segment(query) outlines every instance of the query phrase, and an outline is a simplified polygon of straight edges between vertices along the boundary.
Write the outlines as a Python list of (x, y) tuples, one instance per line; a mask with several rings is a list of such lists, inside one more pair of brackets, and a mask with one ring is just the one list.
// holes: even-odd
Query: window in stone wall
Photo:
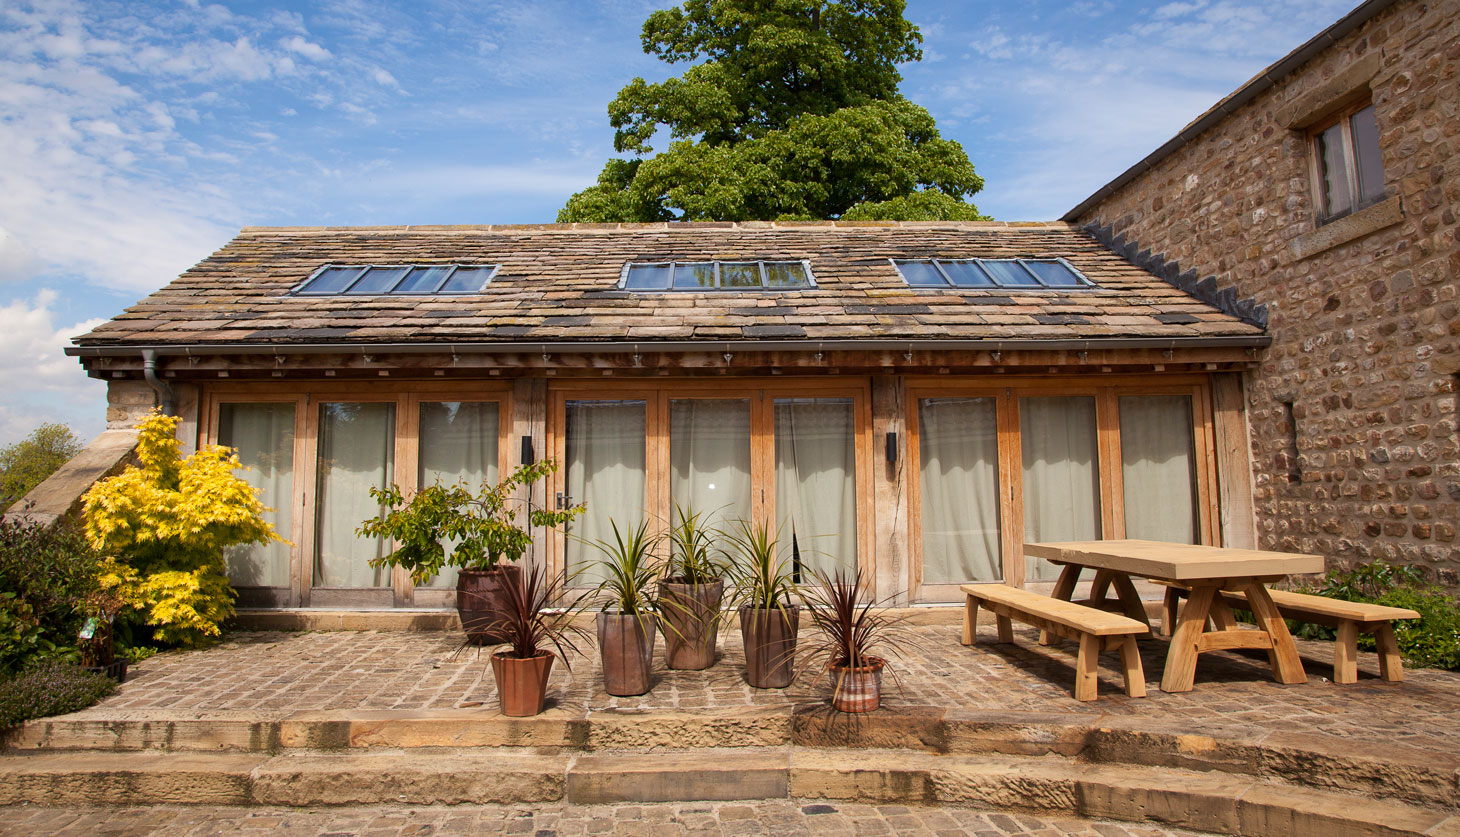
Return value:
[(1319, 223), (1335, 220), (1383, 200), (1386, 196), (1382, 159), (1379, 147), (1379, 137), (1373, 104), (1366, 104), (1345, 111), (1331, 121), (1320, 126), (1313, 134), (1313, 168)]

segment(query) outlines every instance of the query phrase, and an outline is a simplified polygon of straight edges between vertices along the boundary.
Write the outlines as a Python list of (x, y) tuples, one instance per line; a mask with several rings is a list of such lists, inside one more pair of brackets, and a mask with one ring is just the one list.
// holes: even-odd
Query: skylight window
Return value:
[(917, 287), (1072, 289), (1094, 287), (1094, 283), (1063, 259), (933, 259), (895, 260), (891, 261), (908, 286)]
[(345, 295), (353, 296), (467, 294), (480, 293), (497, 271), (497, 265), (363, 265), (351, 266), (325, 265), (294, 290), (294, 294), (314, 296)]
[(730, 261), (629, 263), (625, 265), (619, 286), (625, 290), (640, 292), (693, 291), (780, 290), (808, 289), (816, 287), (808, 262), (801, 261)]

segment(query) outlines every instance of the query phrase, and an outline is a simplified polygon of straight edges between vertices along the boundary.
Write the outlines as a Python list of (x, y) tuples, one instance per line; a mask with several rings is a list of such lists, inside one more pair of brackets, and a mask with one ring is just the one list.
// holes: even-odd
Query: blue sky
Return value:
[[(569, 194), (591, 183), (613, 148), (604, 106), (634, 76), (661, 80), (673, 70), (641, 53), (638, 30), (650, 10), (668, 3), (609, 0), (497, 2), (330, 0), (315, 3), (7, 0), (0, 4), (0, 356), (0, 445), (22, 437), (41, 421), (64, 421), (88, 439), (104, 426), (104, 388), (60, 352), (71, 336), (109, 318), (218, 248), (243, 225), (549, 222)], [(945, 136), (961, 141), (987, 185), (974, 202), (1000, 220), (1055, 219), (1264, 67), (1342, 16), (1358, 0), (1196, 0), (1156, 3), (1085, 0), (1075, 3), (908, 0), (907, 16), (923, 30), (925, 60), (904, 68), (904, 94), (931, 110)]]

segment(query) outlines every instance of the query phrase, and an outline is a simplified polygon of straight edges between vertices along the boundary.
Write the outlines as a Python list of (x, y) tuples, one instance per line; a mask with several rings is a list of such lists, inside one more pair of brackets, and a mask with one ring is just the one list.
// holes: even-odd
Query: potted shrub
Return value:
[[(545, 460), (521, 466), (495, 485), (485, 485), (475, 494), (464, 484), (445, 486), (438, 483), (418, 489), (408, 500), (395, 484), (386, 489), (370, 488), (371, 495), (387, 509), (381, 516), (363, 522), (357, 534), (391, 539), (398, 547), (391, 553), (371, 560), (371, 566), (397, 566), (407, 568), (415, 584), (422, 584), (439, 573), (446, 564), (459, 568), (457, 587), (457, 609), (469, 642), (478, 645), (498, 644), (506, 639), (494, 626), (501, 624), (506, 613), (508, 589), (522, 583), (521, 569), (516, 564), (531, 543), (531, 533), (518, 519), (525, 506), (527, 526), (556, 527), (564, 524), (583, 511), (583, 505), (558, 511), (531, 508), (530, 503), (513, 496), (516, 489), (534, 484), (556, 469), (554, 461)], [(445, 551), (449, 540), (457, 543), (449, 554)]]
[(811, 572), (813, 586), (802, 588), (800, 592), (810, 618), (820, 637), (806, 656), (805, 665), (818, 666), (827, 671), (832, 688), (832, 706), (839, 711), (854, 713), (875, 711), (880, 705), (881, 681), (886, 659), (873, 653), (880, 648), (900, 656), (906, 642), (891, 634), (903, 619), (891, 615), (874, 601), (861, 569), (849, 576), (843, 568), (832, 574), (816, 571)]
[(491, 663), (498, 692), (501, 712), (506, 716), (523, 717), (539, 714), (545, 706), (547, 685), (554, 660), (560, 656), (570, 669), (569, 651), (578, 652), (575, 639), (586, 638), (587, 633), (572, 622), (580, 607), (581, 597), (567, 603), (565, 607), (549, 609), (554, 601), (566, 600), (562, 582), (548, 579), (544, 570), (539, 567), (520, 575), (520, 582), (505, 587), (505, 605), (498, 622), (491, 626), (493, 634), (502, 636), (507, 647), (492, 654)]
[(621, 533), (616, 523), (610, 521), (613, 531), (613, 541), (596, 540), (591, 544), (604, 555), (598, 563), (605, 577), (596, 590), (602, 602), (602, 610), (596, 616), (597, 635), (602, 658), (605, 689), (610, 695), (623, 696), (641, 695), (650, 690), (650, 672), (656, 633), (657, 602), (653, 592), (661, 573), (652, 556), (653, 539), (649, 535), (646, 521), (626, 533)]
[(705, 524), (702, 512), (687, 510), (675, 504), (673, 523), (667, 535), (669, 558), (659, 589), (660, 620), (664, 628), (666, 667), (675, 670), (702, 670), (712, 665), (715, 660), (724, 588), (724, 566), (711, 555), (716, 530)]
[(794, 664), (800, 608), (793, 601), (796, 586), (791, 571), (779, 557), (778, 540), (765, 524), (755, 525), (741, 519), (735, 522), (728, 538), (733, 555), (732, 570), (735, 576), (739, 618), (746, 658), (747, 680), (754, 688), (785, 688), (794, 680)]

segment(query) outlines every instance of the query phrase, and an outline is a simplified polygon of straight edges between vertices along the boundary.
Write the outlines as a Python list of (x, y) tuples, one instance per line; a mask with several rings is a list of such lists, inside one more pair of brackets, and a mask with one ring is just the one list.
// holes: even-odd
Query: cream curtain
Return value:
[(801, 571), (817, 569), (829, 573), (839, 566), (853, 572), (857, 564), (853, 399), (829, 398), (823, 399), (779, 399), (775, 400), (776, 516), (780, 523), (781, 547), (792, 550)]
[[(496, 402), (421, 402), (420, 407), (418, 471), (418, 485), (424, 487), (437, 482), (450, 486), (462, 481), (475, 491), (485, 484), (495, 484), (498, 478), (498, 406)], [(425, 584), (431, 587), (455, 587), (458, 569), (449, 566)], [(444, 545), (448, 554), (458, 544), (453, 539)]]
[[(263, 516), (283, 539), (289, 538), (292, 525), (295, 409), (292, 403), (235, 403), (220, 405), (218, 443), (235, 449), (240, 460), (248, 469), (239, 474), (259, 492), (260, 501), (271, 510)], [(228, 548), (225, 553), (230, 581), (235, 587), (290, 587), (290, 543), (276, 541), (265, 545), (248, 544)]]
[(381, 539), (356, 537), (355, 531), (363, 521), (381, 514), (381, 506), (369, 496), (369, 487), (387, 488), (394, 480), (394, 405), (386, 403), (326, 403), (320, 407), (316, 501), (316, 542), (314, 578), (315, 587), (361, 588), (390, 586), (390, 568), (372, 569), (367, 562), (390, 551)]
[(727, 520), (749, 519), (751, 515), (751, 478), (750, 401), (743, 399), (671, 399), (670, 404), (670, 489), (673, 502), (687, 509), (704, 513), (707, 524), (722, 524)]
[(573, 503), (586, 503), (587, 511), (567, 528), (566, 559), (568, 573), (579, 573), (573, 583), (584, 586), (596, 585), (604, 576), (590, 565), (601, 558), (599, 551), (583, 541), (613, 540), (612, 520), (624, 534), (638, 525), (643, 518), (646, 494), (646, 403), (641, 400), (620, 401), (568, 401), (566, 405), (566, 463), (568, 492)]
[(1126, 537), (1180, 543), (1197, 543), (1197, 527), (1194, 445), (1191, 398), (1183, 395), (1122, 396), (1119, 402)]
[(998, 489), (997, 412), (994, 398), (937, 398), (918, 401), (918, 442), (920, 447), (923, 584), (946, 584), (1001, 580), (1003, 576), (1000, 545)]
[[(1020, 399), (1025, 531), (1026, 542), (1093, 540), (1101, 537), (1098, 475), (1096, 405), (1093, 397), (1033, 397)], [(1047, 561), (1030, 556), (1026, 558), (1026, 581), (1048, 581), (1058, 577), (1058, 568)]]

